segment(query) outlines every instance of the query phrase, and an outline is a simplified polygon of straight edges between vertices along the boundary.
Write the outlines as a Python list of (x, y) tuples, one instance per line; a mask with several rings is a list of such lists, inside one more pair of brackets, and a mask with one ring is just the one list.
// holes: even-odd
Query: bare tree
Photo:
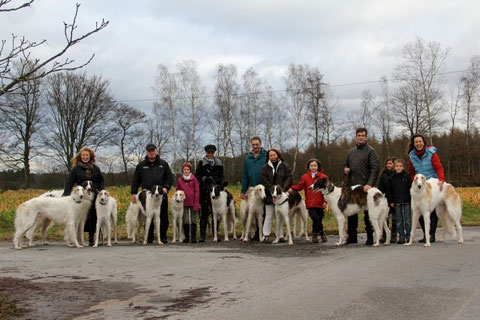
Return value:
[(449, 49), (443, 49), (438, 42), (427, 42), (421, 38), (417, 38), (416, 40), (406, 45), (403, 51), (403, 63), (396, 67), (396, 77), (413, 84), (420, 89), (422, 100), (422, 107), (425, 111), (426, 116), (427, 128), (430, 144), (432, 144), (432, 137), (435, 129), (439, 124), (439, 116), (442, 107), (441, 100), (442, 96), (440, 88), (440, 74), (442, 69), (449, 54)]
[[(24, 188), (30, 188), (30, 178), (31, 166), (30, 162), (36, 155), (39, 148), (38, 133), (44, 123), (42, 116), (44, 116), (44, 109), (41, 102), (42, 97), (41, 82), (39, 78), (31, 81), (22, 86), (15, 92), (9, 93), (5, 95), (0, 103), (0, 116), (5, 132), (4, 139), (5, 145), (0, 148), (0, 161), (10, 168), (15, 169), (23, 169), (24, 173)], [(14, 72), (21, 72), (21, 66), (17, 64)]]
[(238, 115), (236, 123), (239, 134), (240, 150), (241, 153), (247, 153), (250, 149), (250, 138), (255, 135), (258, 135), (260, 131), (260, 117), (263, 116), (262, 107), (262, 92), (261, 94), (262, 82), (258, 73), (253, 68), (249, 68), (242, 76), (243, 91), (240, 100), (240, 108), (238, 108)]
[[(64, 34), (66, 42), (65, 46), (49, 57), (45, 59), (34, 59), (32, 56), (33, 51), (46, 43), (46, 39), (38, 42), (28, 40), (24, 37), (20, 38), (12, 33), (11, 45), (9, 49), (5, 47), (7, 40), (1, 40), (0, 45), (0, 96), (8, 92), (12, 92), (16, 90), (24, 83), (36, 79), (42, 78), (50, 74), (63, 71), (72, 71), (84, 67), (92, 61), (94, 54), (85, 62), (79, 65), (74, 65), (75, 60), (68, 58), (68, 57), (61, 61), (61, 57), (72, 47), (84, 39), (105, 28), (109, 22), (103, 19), (100, 23), (97, 22), (94, 29), (80, 36), (75, 36), (75, 30), (78, 26), (77, 19), (80, 4), (77, 3), (75, 13), (71, 23), (63, 22), (64, 26)], [(14, 11), (28, 7), (34, 2), (32, 1), (24, 2), (23, 4), (9, 8), (10, 0), (2, 0), (0, 3), (0, 12), (5, 12)], [(18, 63), (20, 72), (16, 72), (15, 76), (11, 76), (10, 69), (13, 62)]]
[[(171, 148), (173, 159), (173, 164), (177, 164), (178, 152), (178, 116), (178, 106), (179, 96), (177, 82), (175, 75), (169, 71), (167, 67), (163, 65), (158, 65), (158, 73), (155, 80), (155, 85), (153, 89), (156, 94), (159, 101), (154, 104), (153, 114), (157, 117), (160, 115), (166, 119), (157, 119), (169, 126), (168, 138), (171, 142)], [(165, 141), (163, 135), (167, 130), (162, 129), (157, 131), (159, 141)], [(161, 135), (160, 131), (164, 132)]]
[(449, 133), (450, 144), (448, 144), (447, 171), (447, 178), (449, 181), (451, 176), (452, 158), (452, 153), (454, 142), (454, 132), (457, 118), (462, 106), (462, 84), (460, 79), (455, 88), (451, 88), (449, 96), (449, 101), (445, 101), (446, 106), (451, 122)]
[(287, 114), (284, 112), (279, 112), (279, 110), (283, 110), (281, 103), (273, 91), (270, 85), (265, 85), (264, 93), (262, 96), (262, 114), (259, 120), (263, 128), (260, 135), (264, 137), (264, 145), (266, 149), (274, 148), (278, 148), (279, 150), (283, 150), (285, 145), (285, 141), (288, 136), (290, 129), (286, 123)]
[(480, 83), (480, 56), (474, 56), (471, 60), (468, 70), (461, 78), (462, 89), (463, 107), (464, 119), (466, 126), (466, 151), (468, 154), (468, 162), (467, 171), (469, 175), (473, 175), (472, 156), (470, 151), (471, 143), (470, 141), (472, 137), (475, 127), (475, 125), (478, 119)]
[(184, 129), (182, 130), (180, 143), (185, 161), (191, 161), (193, 158), (193, 162), (196, 163), (199, 155), (200, 131), (201, 127), (202, 115), (204, 111), (203, 105), (205, 104), (205, 89), (201, 86), (201, 82), (197, 70), (197, 66), (195, 62), (191, 60), (177, 64), (177, 79), (179, 94), (183, 97), (180, 101), (181, 105), (180, 113), (181, 117), (181, 124)]
[(58, 73), (48, 78), (48, 92), (47, 99), (51, 115), (50, 124), (51, 132), (44, 143), (54, 152), (57, 160), (64, 164), (68, 171), (71, 167), (71, 160), (81, 147), (88, 145), (95, 149), (109, 142), (110, 128), (112, 121), (112, 113), (114, 102), (109, 92), (109, 83), (96, 76), (88, 78), (86, 74)]
[(334, 94), (330, 87), (328, 85), (324, 87), (324, 93), (320, 107), (320, 126), (323, 130), (321, 136), (321, 141), (325, 143), (327, 147), (332, 143), (335, 142), (340, 135), (340, 133), (336, 134), (339, 120), (339, 116), (341, 113), (341, 108), (338, 99), (335, 99)]
[(285, 80), (287, 98), (289, 102), (288, 111), (291, 117), (293, 130), (294, 130), (294, 149), (295, 149), (292, 168), (292, 173), (295, 173), (297, 158), (301, 147), (305, 144), (307, 140), (305, 137), (304, 133), (306, 125), (307, 105), (306, 84), (307, 71), (309, 67), (307, 66), (291, 64), (287, 71), (287, 76)]
[(428, 127), (425, 108), (423, 106), (423, 98), (419, 88), (414, 81), (403, 81), (395, 90), (392, 96), (392, 102), (395, 107), (396, 113), (396, 122), (407, 131), (410, 136), (419, 133), (423, 133), (427, 131)]
[(323, 131), (321, 127), (321, 112), (322, 105), (324, 101), (324, 95), (323, 86), (325, 85), (323, 82), (323, 75), (318, 68), (308, 68), (306, 71), (306, 83), (305, 92), (307, 96), (307, 109), (309, 118), (312, 120), (311, 125), (313, 133), (313, 139), (315, 151), (315, 157), (319, 158), (321, 138), (321, 132)]
[(235, 157), (235, 149), (232, 137), (235, 111), (238, 104), (238, 85), (236, 81), (237, 75), (237, 70), (234, 64), (226, 65), (220, 64), (217, 68), (216, 76), (215, 99), (217, 108), (216, 117), (218, 116), (220, 128), (222, 128), (221, 135), (218, 140), (221, 147), (220, 153), (222, 151), (224, 159), (228, 154), (229, 148), (231, 156)]
[(376, 109), (373, 114), (373, 122), (380, 132), (382, 139), (383, 144), (386, 148), (386, 154), (390, 156), (391, 152), (390, 148), (393, 123), (393, 113), (390, 93), (387, 81), (385, 77), (382, 77), (382, 88), (381, 101), (377, 104)]
[(362, 99), (359, 108), (349, 113), (349, 118), (352, 128), (362, 127), (367, 128), (371, 128), (372, 121), (373, 115), (374, 103), (372, 93), (368, 90), (362, 90)]
[(144, 147), (148, 143), (154, 143), (157, 147), (158, 151), (161, 156), (168, 151), (166, 147), (168, 143), (172, 140), (173, 129), (170, 125), (169, 114), (169, 109), (162, 108), (158, 105), (154, 104), (152, 112), (152, 118), (149, 119), (147, 123), (147, 129), (148, 135), (146, 135), (145, 139)]
[(119, 147), (121, 155), (121, 159), (125, 176), (128, 177), (128, 164), (133, 162), (131, 154), (134, 152), (135, 147), (132, 143), (132, 138), (138, 134), (137, 126), (145, 121), (146, 115), (142, 112), (125, 104), (121, 103), (116, 105), (114, 110), (115, 114), (114, 117), (114, 127), (118, 133), (111, 140), (113, 144)]

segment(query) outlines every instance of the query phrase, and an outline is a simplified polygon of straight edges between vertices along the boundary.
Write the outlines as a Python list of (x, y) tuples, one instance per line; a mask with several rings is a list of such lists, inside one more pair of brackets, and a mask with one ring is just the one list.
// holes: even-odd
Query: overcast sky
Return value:
[[(94, 52), (96, 58), (84, 69), (90, 74), (97, 74), (110, 81), (112, 94), (117, 99), (146, 111), (150, 109), (154, 96), (151, 88), (154, 82), (157, 66), (163, 64), (173, 68), (178, 62), (188, 59), (195, 60), (204, 85), (209, 89), (213, 88), (215, 67), (221, 63), (235, 63), (240, 75), (251, 66), (276, 89), (283, 89), (282, 77), (290, 63), (315, 65), (324, 73), (326, 82), (333, 85), (346, 84), (377, 80), (383, 75), (390, 77), (394, 67), (401, 62), (402, 48), (418, 36), (428, 41), (439, 41), (444, 48), (449, 47), (451, 52), (444, 71), (465, 70), (471, 57), (480, 53), (480, 1), (410, 1), (364, 0), (360, 1), (252, 0), (233, 1), (195, 0), (190, 1), (176, 0), (169, 1), (151, 0), (124, 1), (78, 0), (37, 0), (31, 7), (12, 13), (0, 13), (0, 39), (10, 39), (11, 33), (33, 40), (47, 39), (47, 45), (35, 51), (34, 55), (41, 57), (57, 51), (63, 44), (63, 21), (70, 21), (73, 16), (76, 2), (81, 2), (77, 33), (85, 33), (103, 18), (111, 22), (107, 28), (76, 45), (67, 55), (82, 63)], [(344, 101), (359, 100), (363, 89), (377, 90), (379, 85), (335, 86), (335, 93)]]

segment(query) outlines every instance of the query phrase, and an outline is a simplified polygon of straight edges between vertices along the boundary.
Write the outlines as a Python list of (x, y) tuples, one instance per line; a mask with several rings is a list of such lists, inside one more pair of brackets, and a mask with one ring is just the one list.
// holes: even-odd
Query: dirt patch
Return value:
[(202, 304), (207, 303), (215, 298), (211, 298), (211, 287), (210, 287), (190, 288), (192, 289), (182, 290), (180, 297), (168, 299), (162, 301), (163, 303), (167, 303), (167, 305), (163, 307), (162, 312), (183, 312)]
[[(126, 300), (132, 296), (146, 291), (144, 290), (139, 290), (128, 283), (109, 282), (107, 286), (105, 282), (96, 280), (68, 281), (60, 281), (44, 282), (8, 277), (4, 277), (0, 279), (0, 291), (4, 296), (4, 305), (15, 306), (18, 312), (14, 315), (22, 319), (71, 319), (77, 316), (84, 316), (89, 313), (85, 311), (90, 307), (96, 305), (103, 300), (111, 299)], [(71, 276), (66, 278), (74, 279), (82, 277)], [(5, 317), (6, 320), (11, 317)]]

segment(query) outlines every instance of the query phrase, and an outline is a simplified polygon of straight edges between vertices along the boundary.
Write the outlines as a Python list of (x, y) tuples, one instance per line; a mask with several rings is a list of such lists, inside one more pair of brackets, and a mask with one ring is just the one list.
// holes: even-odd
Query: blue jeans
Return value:
[(399, 238), (404, 239), (409, 239), (410, 237), (411, 225), (411, 208), (410, 203), (396, 203), (395, 206), (395, 213), (397, 229), (398, 235), (399, 233)]

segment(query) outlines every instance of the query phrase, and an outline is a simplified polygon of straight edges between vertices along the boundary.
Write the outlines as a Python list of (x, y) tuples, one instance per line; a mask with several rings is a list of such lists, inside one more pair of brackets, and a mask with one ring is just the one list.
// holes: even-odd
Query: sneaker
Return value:
[(348, 238), (346, 243), (347, 245), (350, 244), (356, 244), (358, 242), (357, 239), (352, 239)]
[(397, 242), (397, 244), (404, 244), (405, 243), (405, 239), (401, 238), (399, 238)]

